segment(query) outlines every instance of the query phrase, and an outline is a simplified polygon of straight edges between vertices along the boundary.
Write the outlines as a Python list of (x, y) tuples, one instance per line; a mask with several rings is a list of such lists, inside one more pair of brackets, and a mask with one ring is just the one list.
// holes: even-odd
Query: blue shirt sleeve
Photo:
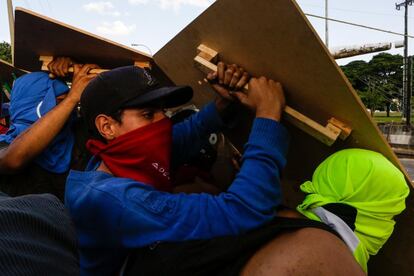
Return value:
[(122, 197), (126, 199), (123, 203), (123, 211), (118, 230), (121, 235), (121, 241), (123, 247), (138, 247), (147, 245), (157, 241), (180, 241), (196, 239), (206, 239), (218, 236), (238, 234), (257, 227), (271, 220), (275, 215), (275, 209), (279, 205), (281, 197), (280, 180), (280, 172), (286, 161), (284, 156), (287, 149), (288, 140), (287, 133), (283, 126), (273, 120), (258, 118), (254, 122), (249, 140), (245, 147), (242, 167), (228, 191), (216, 196), (205, 194), (171, 194), (158, 191), (132, 187), (124, 189)]
[(218, 113), (214, 103), (210, 103), (197, 113), (180, 123), (173, 126), (173, 134), (172, 161), (173, 167), (187, 162), (201, 150), (202, 142), (208, 139), (208, 135), (214, 132), (221, 131), (225, 126)]

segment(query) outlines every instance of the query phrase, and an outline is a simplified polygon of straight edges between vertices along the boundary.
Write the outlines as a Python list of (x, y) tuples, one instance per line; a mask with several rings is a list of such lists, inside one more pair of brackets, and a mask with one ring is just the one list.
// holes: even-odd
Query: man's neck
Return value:
[(102, 161), (99, 166), (98, 165), (97, 171), (101, 171), (112, 175), (112, 173), (103, 161)]

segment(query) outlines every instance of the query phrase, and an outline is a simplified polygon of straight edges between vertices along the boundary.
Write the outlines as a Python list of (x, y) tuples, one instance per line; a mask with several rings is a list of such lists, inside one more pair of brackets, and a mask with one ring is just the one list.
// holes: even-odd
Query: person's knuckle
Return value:
[(280, 82), (274, 81), (274, 85), (277, 89), (281, 90), (282, 88), (282, 84)]

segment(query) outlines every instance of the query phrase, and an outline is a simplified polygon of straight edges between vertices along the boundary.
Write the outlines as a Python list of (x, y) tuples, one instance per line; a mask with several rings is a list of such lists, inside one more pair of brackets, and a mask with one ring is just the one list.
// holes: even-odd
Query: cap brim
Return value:
[(157, 101), (162, 101), (165, 108), (170, 108), (182, 105), (190, 101), (193, 95), (193, 91), (191, 87), (187, 86), (175, 86), (173, 87), (163, 87), (152, 90), (143, 95), (141, 95), (134, 99), (129, 100), (127, 103), (123, 104), (123, 107), (134, 107)]

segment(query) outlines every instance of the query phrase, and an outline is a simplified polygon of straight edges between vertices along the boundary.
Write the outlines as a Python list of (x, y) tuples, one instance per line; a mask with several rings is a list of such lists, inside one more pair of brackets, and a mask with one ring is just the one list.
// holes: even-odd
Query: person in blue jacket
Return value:
[[(288, 133), (280, 123), (285, 100), (281, 84), (265, 77), (249, 79), (248, 75), (238, 66), (220, 63), (218, 73), (208, 75), (220, 97), (217, 101), (206, 105), (202, 110), (183, 122), (173, 126), (162, 109), (179, 106), (192, 98), (192, 89), (186, 86), (166, 87), (157, 82), (149, 70), (131, 66), (118, 68), (101, 74), (89, 83), (81, 97), (82, 112), (90, 131), (90, 139), (86, 146), (94, 155), (85, 171), (71, 171), (67, 179), (65, 201), (76, 227), (79, 240), (81, 275), (114, 275), (122, 271), (126, 275), (237, 275), (246, 269), (251, 273), (255, 268), (243, 268), (255, 252), (285, 229), (316, 228), (317, 233), (302, 232), (312, 241), (317, 240), (320, 245), (330, 244), (323, 251), (313, 246), (314, 255), (327, 261), (318, 271), (335, 273), (339, 268), (330, 255), (331, 244), (339, 247), (336, 257), (343, 263), (351, 262), (350, 268), (355, 268), (352, 256), (328, 227), (321, 223), (300, 219), (276, 218), (276, 210), (281, 201), (280, 173), (286, 163), (285, 157), (288, 146)], [(200, 149), (193, 148), (202, 143), (196, 142), (213, 132), (224, 128), (223, 115), (231, 101), (238, 102), (252, 111), (255, 115), (249, 139), (245, 146), (241, 168), (228, 190), (218, 195), (173, 193), (171, 164), (184, 163)], [(238, 92), (249, 80), (249, 89), (246, 94)], [(299, 268), (307, 269), (308, 262), (303, 261)], [(301, 253), (308, 254), (309, 250)]]
[[(75, 120), (74, 111), (80, 99), (81, 95), (88, 82), (97, 75), (88, 72), (98, 66), (91, 64), (74, 64), (74, 73), (70, 89), (62, 79), (51, 79), (47, 72), (35, 72), (26, 74), (20, 77), (14, 82), (11, 94), (10, 109), (10, 127), (6, 133), (0, 136), (0, 191), (12, 196), (17, 196), (34, 193), (51, 193), (63, 200), (64, 185), (71, 163), (75, 140), (73, 128)], [(65, 77), (72, 62), (69, 58), (60, 57), (49, 63), (49, 71), (60, 77)]]

